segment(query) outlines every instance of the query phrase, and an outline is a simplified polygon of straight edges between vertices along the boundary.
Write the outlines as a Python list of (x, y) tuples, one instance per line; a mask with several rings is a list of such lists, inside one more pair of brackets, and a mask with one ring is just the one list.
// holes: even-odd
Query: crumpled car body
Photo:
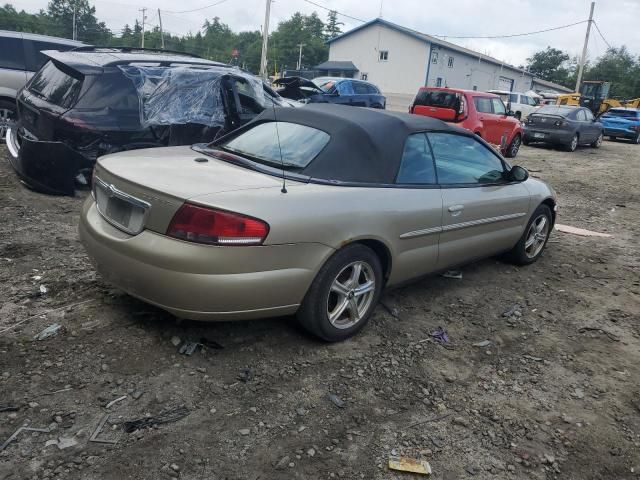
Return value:
[(98, 156), (132, 149), (192, 144), (211, 141), (243, 125), (262, 112), (267, 104), (287, 105), (276, 93), (254, 76), (233, 67), (183, 55), (154, 52), (134, 53), (117, 49), (86, 49), (68, 52), (43, 51), (50, 59), (18, 95), (18, 121), (11, 129), (8, 141), (12, 166), (22, 181), (33, 189), (51, 194), (74, 195), (76, 189), (89, 184), (93, 166)]
[(277, 92), (281, 97), (299, 102), (303, 104), (312, 103), (326, 103), (384, 109), (386, 105), (386, 99), (375, 85), (365, 81), (346, 78), (322, 77), (311, 80), (296, 76), (278, 78), (272, 82)]

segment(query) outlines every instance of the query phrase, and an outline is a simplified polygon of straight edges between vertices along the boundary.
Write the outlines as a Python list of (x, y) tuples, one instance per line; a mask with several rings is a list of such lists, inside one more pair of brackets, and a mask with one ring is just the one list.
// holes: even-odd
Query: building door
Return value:
[(498, 85), (498, 89), (501, 90), (511, 91), (513, 90), (514, 80), (506, 77), (499, 77)]

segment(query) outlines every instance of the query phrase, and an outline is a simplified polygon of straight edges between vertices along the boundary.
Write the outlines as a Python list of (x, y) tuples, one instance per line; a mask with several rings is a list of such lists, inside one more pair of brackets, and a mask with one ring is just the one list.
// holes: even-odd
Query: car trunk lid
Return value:
[(166, 147), (131, 151), (100, 157), (94, 171), (94, 196), (97, 201), (100, 212), (104, 218), (118, 228), (134, 235), (145, 228), (164, 234), (174, 214), (186, 200), (205, 195), (233, 191), (264, 188), (281, 188), (281, 180), (216, 158), (200, 154), (188, 147)]

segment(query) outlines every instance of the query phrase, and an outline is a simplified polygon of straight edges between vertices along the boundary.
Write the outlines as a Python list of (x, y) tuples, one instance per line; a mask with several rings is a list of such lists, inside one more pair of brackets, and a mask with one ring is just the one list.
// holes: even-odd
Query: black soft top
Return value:
[(275, 116), (279, 122), (289, 122), (309, 126), (328, 133), (331, 138), (328, 144), (312, 162), (299, 173), (316, 179), (339, 182), (386, 184), (394, 183), (399, 166), (407, 136), (413, 133), (429, 131), (451, 131), (471, 135), (467, 131), (457, 128), (435, 118), (383, 110), (328, 104), (310, 104), (301, 108), (268, 108), (252, 122), (230, 135), (235, 136), (259, 122), (273, 121)]

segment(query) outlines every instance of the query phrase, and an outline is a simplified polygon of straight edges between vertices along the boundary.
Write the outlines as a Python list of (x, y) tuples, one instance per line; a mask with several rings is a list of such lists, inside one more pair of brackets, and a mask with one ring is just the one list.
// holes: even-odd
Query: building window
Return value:
[(361, 80), (367, 81), (368, 79), (368, 73), (363, 73), (365, 72), (361, 73)]
[(441, 87), (442, 85), (442, 81), (443, 79), (439, 77), (436, 80), (436, 87)]
[(432, 54), (432, 64), (437, 64), (438, 62), (438, 52), (436, 51), (435, 50)]
[(448, 58), (448, 66), (449, 68), (453, 68), (454, 64), (454, 57), (450, 56)]
[(388, 51), (386, 50), (380, 50), (379, 53), (379, 60), (382, 61), (387, 61), (388, 59)]
[(477, 87), (478, 89), (477, 85), (473, 85), (472, 89), (474, 90), (472, 91), (477, 91)]

